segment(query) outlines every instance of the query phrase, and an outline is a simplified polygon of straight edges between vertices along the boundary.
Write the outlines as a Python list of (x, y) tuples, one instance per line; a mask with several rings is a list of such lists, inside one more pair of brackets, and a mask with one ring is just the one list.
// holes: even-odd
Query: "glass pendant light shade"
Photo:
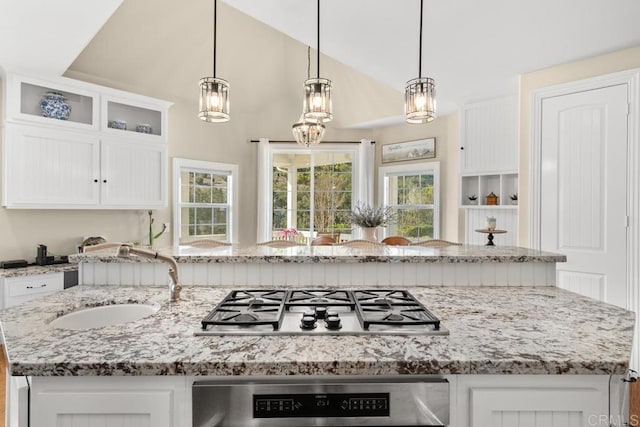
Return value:
[(303, 109), (304, 119), (319, 122), (328, 122), (332, 120), (332, 100), (331, 96), (332, 88), (330, 80), (322, 78), (312, 78), (305, 81), (305, 95)]
[(408, 81), (405, 87), (405, 115), (407, 123), (416, 124), (427, 123), (433, 121), (436, 116), (436, 105), (435, 82), (432, 78), (422, 77), (422, 60), (423, 18), (424, 0), (420, 0), (420, 15), (419, 48), (418, 77)]
[(200, 79), (199, 84), (200, 89), (199, 104), (199, 112), (198, 117), (203, 121), (215, 123), (226, 122), (230, 119), (229, 110), (229, 83), (225, 80), (216, 77), (216, 57), (217, 35), (217, 0), (213, 1), (214, 6), (213, 17), (214, 24), (213, 31), (213, 77), (205, 77)]
[(225, 80), (213, 77), (200, 78), (200, 84), (199, 118), (204, 121), (217, 123), (221, 122), (225, 122), (229, 120), (229, 83)]
[(303, 114), (301, 114), (299, 121), (292, 126), (292, 132), (295, 139), (298, 144), (308, 147), (312, 145), (316, 145), (320, 143), (325, 133), (325, 126), (321, 123), (310, 121), (305, 119)]
[(433, 79), (424, 77), (413, 79), (407, 82), (405, 89), (405, 114), (407, 123), (417, 124), (430, 122), (436, 118), (436, 104), (435, 83)]

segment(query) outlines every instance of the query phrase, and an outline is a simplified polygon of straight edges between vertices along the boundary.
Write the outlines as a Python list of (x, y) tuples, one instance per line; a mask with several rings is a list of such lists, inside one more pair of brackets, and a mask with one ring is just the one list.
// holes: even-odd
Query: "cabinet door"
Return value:
[[(458, 427), (564, 427), (609, 426), (610, 406), (612, 410), (621, 407), (616, 399), (610, 400), (610, 377), (606, 375), (463, 375), (458, 378), (457, 388), (458, 418)], [(611, 379), (612, 384), (622, 381)]]
[(608, 399), (606, 394), (594, 389), (579, 389), (568, 388), (560, 389), (471, 389), (471, 427), (579, 427), (591, 425), (610, 425), (601, 423), (603, 419), (608, 421)]
[(116, 390), (110, 391), (46, 392), (34, 394), (32, 400), (31, 418), (33, 427), (69, 426), (78, 427), (92, 427), (96, 426), (113, 427), (135, 426), (140, 427), (173, 427), (173, 395), (170, 390), (152, 391), (135, 391)]
[(6, 278), (4, 280), (4, 292), (5, 308), (6, 308), (62, 290), (64, 287), (64, 274), (61, 272)]
[(138, 140), (106, 139), (102, 141), (101, 158), (101, 202), (103, 207), (118, 208), (131, 208), (144, 209), (166, 206), (166, 145), (162, 144), (142, 142)]
[(59, 208), (82, 207), (94, 207), (99, 201), (99, 141), (96, 137), (80, 132), (70, 132), (30, 126), (6, 124), (4, 174), (5, 180), (4, 205), (8, 207)]
[(518, 127), (517, 104), (516, 98), (509, 97), (467, 105), (462, 109), (461, 120), (460, 173), (474, 173), (512, 171), (517, 170), (518, 137), (517, 132)]

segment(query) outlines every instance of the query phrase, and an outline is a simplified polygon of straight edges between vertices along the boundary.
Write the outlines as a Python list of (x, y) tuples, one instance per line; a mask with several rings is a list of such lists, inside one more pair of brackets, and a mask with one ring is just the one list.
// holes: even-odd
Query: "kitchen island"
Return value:
[[(191, 427), (191, 386), (194, 381), (224, 377), (334, 377), (356, 376), (364, 378), (407, 377), (443, 378), (449, 380), (451, 393), (451, 427), (484, 426), (498, 414), (501, 420), (520, 419), (522, 424), (503, 421), (511, 426), (552, 424), (525, 424), (532, 416), (544, 421), (549, 417), (559, 420), (553, 426), (608, 425), (601, 422), (618, 414), (622, 381), (628, 366), (635, 317), (631, 312), (550, 286), (496, 287), (408, 287), (409, 291), (436, 314), (450, 333), (444, 336), (296, 336), (228, 337), (194, 336), (203, 316), (231, 290), (211, 287), (185, 287), (180, 301), (169, 304), (167, 287), (88, 286), (84, 285), (3, 311), (1, 317), (11, 379), (31, 378), (31, 427), (49, 426), (73, 421), (84, 427), (113, 413), (140, 426), (144, 417), (153, 426)], [(160, 304), (158, 313), (131, 323), (81, 331), (53, 329), (47, 323), (63, 314), (85, 307), (126, 302)]]
[[(566, 256), (519, 247), (493, 247), (470, 245), (437, 248), (414, 246), (374, 246), (367, 248), (340, 246), (304, 246), (288, 248), (274, 248), (263, 246), (231, 246), (208, 249), (182, 247), (175, 249), (161, 249), (161, 253), (173, 256), (179, 264), (181, 281), (185, 284), (223, 286), (426, 286), (482, 285), (487, 286), (554, 285), (556, 280), (555, 263), (566, 261)], [(86, 284), (152, 285), (166, 282), (166, 266), (154, 260), (134, 256), (127, 258), (117, 257), (115, 248), (104, 251), (70, 255), (70, 262), (79, 262), (79, 283)]]

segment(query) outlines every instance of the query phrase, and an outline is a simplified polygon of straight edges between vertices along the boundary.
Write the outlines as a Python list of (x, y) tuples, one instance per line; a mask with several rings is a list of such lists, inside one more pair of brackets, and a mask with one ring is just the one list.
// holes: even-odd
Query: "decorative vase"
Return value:
[(66, 120), (70, 117), (71, 108), (62, 94), (57, 92), (47, 92), (40, 102), (40, 108), (44, 117), (53, 118), (59, 120)]
[(377, 241), (377, 227), (361, 227), (362, 240), (366, 240), (373, 241)]

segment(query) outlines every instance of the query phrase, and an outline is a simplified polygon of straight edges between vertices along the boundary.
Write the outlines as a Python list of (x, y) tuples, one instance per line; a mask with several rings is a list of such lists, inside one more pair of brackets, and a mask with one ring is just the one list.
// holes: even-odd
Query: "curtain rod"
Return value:
[[(322, 143), (326, 143), (343, 144), (352, 144), (361, 143), (361, 141), (324, 141), (324, 140), (320, 142)], [(270, 140), (267, 142), (274, 143), (297, 143), (296, 141), (292, 140)], [(249, 141), (252, 143), (257, 143), (261, 140), (257, 140), (253, 139)], [(375, 140), (371, 140), (371, 144), (375, 144)]]

